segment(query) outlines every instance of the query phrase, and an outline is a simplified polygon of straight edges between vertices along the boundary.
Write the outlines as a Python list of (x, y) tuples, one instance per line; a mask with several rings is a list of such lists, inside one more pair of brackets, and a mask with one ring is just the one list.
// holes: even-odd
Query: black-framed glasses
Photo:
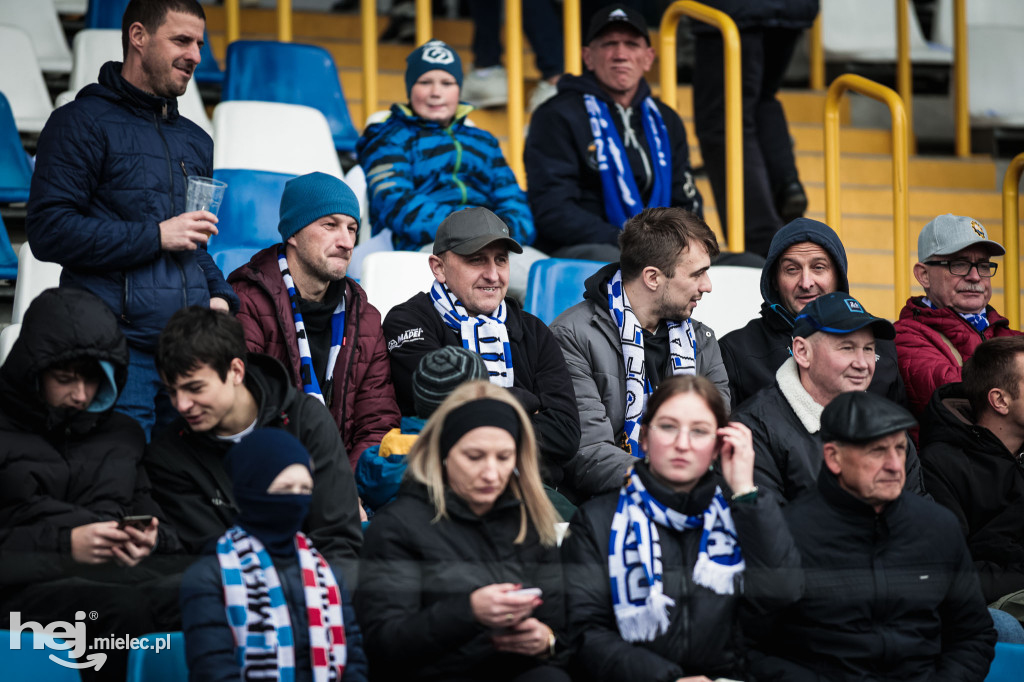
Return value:
[(946, 266), (951, 274), (958, 276), (965, 276), (969, 274), (972, 268), (977, 270), (979, 276), (985, 278), (990, 278), (996, 273), (998, 264), (990, 261), (973, 262), (965, 260), (932, 260), (923, 262), (925, 265), (940, 266)]

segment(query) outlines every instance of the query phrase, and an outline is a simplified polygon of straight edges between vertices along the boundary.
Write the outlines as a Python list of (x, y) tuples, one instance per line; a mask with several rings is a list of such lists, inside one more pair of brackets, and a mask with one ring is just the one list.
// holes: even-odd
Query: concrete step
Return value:
[[(996, 188), (998, 182), (995, 165), (991, 160), (983, 158), (961, 159), (942, 157), (911, 157), (909, 167), (909, 183), (911, 188), (920, 187), (980, 190), (991, 190)], [(842, 154), (840, 165), (840, 181), (842, 185), (851, 184), (892, 186), (892, 164), (889, 155), (876, 155), (847, 152)], [(824, 182), (824, 156), (822, 152), (801, 152), (795, 155), (801, 177), (808, 181)]]

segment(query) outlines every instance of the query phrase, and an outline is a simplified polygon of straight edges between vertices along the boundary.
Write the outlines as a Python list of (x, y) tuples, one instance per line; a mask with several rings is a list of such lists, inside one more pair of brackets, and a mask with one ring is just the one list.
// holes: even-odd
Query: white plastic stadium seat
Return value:
[(24, 31), (16, 27), (0, 24), (0, 64), (4, 65), (0, 70), (0, 92), (4, 93), (10, 103), (18, 130), (23, 133), (39, 133), (53, 110), (53, 106), (30, 38)]
[(41, 69), (45, 72), (67, 74), (72, 68), (72, 56), (53, 0), (0, 0), (0, 23), (19, 27), (30, 37)]
[(21, 325), (20, 323), (7, 325), (0, 332), (0, 366), (4, 363), (11, 350), (15, 341), (19, 336)]
[[(892, 0), (821, 0), (821, 8), (823, 44), (827, 60), (879, 63), (896, 63), (896, 8)], [(952, 54), (948, 49), (928, 43), (925, 39), (913, 7), (909, 7), (911, 62), (918, 63), (951, 64)]]
[(227, 101), (216, 105), (213, 118), (215, 146), (214, 151), (214, 168), (242, 168), (300, 175), (318, 171), (344, 179), (331, 132), (324, 114), (316, 109), (300, 105), (254, 101)]
[(392, 307), (404, 302), (417, 293), (428, 291), (435, 280), (428, 263), (429, 254), (424, 252), (392, 251), (371, 253), (363, 261), (360, 283), (366, 292), (369, 302), (376, 307), (384, 318)]
[[(100, 69), (106, 61), (123, 61), (123, 52), (121, 42), (121, 31), (114, 29), (85, 29), (77, 33), (73, 42), (74, 63), (69, 80), (70, 100), (85, 86), (97, 82)], [(201, 98), (194, 76), (190, 81), (185, 93), (178, 99), (179, 113), (198, 125), (212, 137), (213, 127)], [(62, 92), (57, 101), (58, 107), (65, 102), (66, 94)]]
[(703, 295), (692, 316), (711, 328), (719, 340), (729, 332), (742, 327), (751, 319), (758, 316), (762, 300), (760, 289), (761, 270), (757, 268), (737, 266), (718, 265), (710, 267), (709, 274), (712, 284), (712, 292)]
[(83, 15), (87, 12), (89, 0), (55, 0), (56, 9), (62, 14), (73, 15)]
[(34, 298), (47, 289), (59, 286), (62, 267), (58, 264), (40, 261), (34, 257), (27, 242), (21, 245), (18, 255), (18, 268), (13, 305), (12, 318), (12, 323), (20, 323), (26, 310)]

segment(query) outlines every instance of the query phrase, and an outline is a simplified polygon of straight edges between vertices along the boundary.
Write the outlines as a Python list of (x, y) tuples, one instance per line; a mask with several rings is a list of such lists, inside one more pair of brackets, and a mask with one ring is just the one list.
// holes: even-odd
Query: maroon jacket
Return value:
[[(345, 338), (335, 366), (334, 378), (335, 392), (329, 408), (337, 423), (353, 469), (365, 448), (378, 444), (388, 431), (399, 426), (400, 416), (391, 379), (390, 365), (382, 332), (380, 313), (368, 301), (364, 290), (352, 279), (346, 278), (346, 309)], [(257, 252), (249, 262), (232, 272), (227, 279), (241, 300), (237, 317), (243, 326), (249, 351), (268, 354), (280, 360), (289, 370), (294, 384), (301, 391), (300, 360), (292, 310), (277, 260), (278, 245)]]
[[(961, 381), (962, 362), (967, 360), (982, 342), (996, 337), (1018, 335), (1022, 333), (1009, 328), (1009, 321), (988, 305), (986, 314), (991, 325), (981, 334), (952, 309), (931, 309), (920, 302), (923, 297), (910, 297), (895, 324), (898, 365), (904, 381), (910, 408), (918, 416), (923, 414), (935, 389), (947, 383)], [(943, 334), (951, 342), (961, 356), (960, 362), (942, 338)]]

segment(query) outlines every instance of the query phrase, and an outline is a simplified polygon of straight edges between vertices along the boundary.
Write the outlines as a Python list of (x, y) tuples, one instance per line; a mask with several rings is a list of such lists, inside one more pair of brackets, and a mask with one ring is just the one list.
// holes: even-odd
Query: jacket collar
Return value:
[[(121, 74), (122, 62), (115, 62), (111, 61), (104, 64), (101, 68), (98, 82), (101, 87), (114, 95), (116, 99), (123, 101), (136, 110), (154, 113), (167, 120), (173, 121), (179, 117), (177, 98), (163, 98), (139, 89), (127, 81)], [(103, 94), (95, 91), (96, 86), (88, 86), (82, 93), (97, 94)]]
[(906, 491), (905, 490), (892, 502), (886, 504), (881, 513), (876, 513), (873, 506), (856, 497), (841, 486), (836, 475), (831, 472), (826, 466), (822, 466), (818, 478), (818, 491), (829, 505), (844, 513), (844, 517), (866, 520), (873, 520), (877, 518), (888, 519), (901, 508)]
[(811, 396), (802, 385), (800, 381), (798, 367), (794, 358), (790, 357), (779, 368), (776, 373), (776, 380), (780, 391), (808, 433), (817, 433), (820, 429), (820, 421), (824, 406), (819, 405)]

